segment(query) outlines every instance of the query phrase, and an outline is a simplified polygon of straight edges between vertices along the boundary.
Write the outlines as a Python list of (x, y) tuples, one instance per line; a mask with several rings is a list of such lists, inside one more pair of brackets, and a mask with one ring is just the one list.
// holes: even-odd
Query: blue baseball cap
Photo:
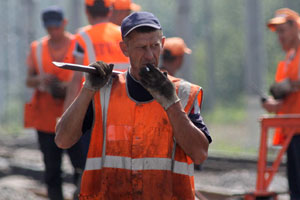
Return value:
[(64, 17), (63, 11), (60, 7), (56, 6), (52, 6), (47, 8), (42, 11), (42, 17), (43, 23), (45, 27), (54, 26), (58, 27), (59, 26), (62, 24)]
[(151, 27), (158, 30), (162, 30), (161, 25), (157, 17), (152, 14), (153, 13), (147, 12), (134, 12), (128, 16), (122, 21), (121, 28), (122, 38), (124, 38), (131, 32), (135, 29), (142, 26)]

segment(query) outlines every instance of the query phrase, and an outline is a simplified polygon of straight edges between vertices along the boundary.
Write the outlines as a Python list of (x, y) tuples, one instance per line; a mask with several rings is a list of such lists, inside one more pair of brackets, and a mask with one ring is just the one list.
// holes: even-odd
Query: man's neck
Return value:
[(147, 102), (153, 100), (153, 98), (149, 92), (138, 82), (129, 72), (126, 75), (126, 82), (129, 95), (132, 99), (138, 102)]
[(91, 18), (90, 20), (90, 24), (92, 25), (95, 25), (101, 23), (105, 23), (109, 21), (108, 17), (99, 17), (95, 18)]
[(64, 32), (64, 33), (61, 37), (55, 38), (50, 37), (49, 40), (49, 44), (52, 45), (50, 46), (54, 48), (56, 47), (60, 47), (61, 45), (65, 45), (65, 41), (66, 43), (69, 39), (67, 36), (68, 33)]
[(291, 47), (287, 52), (290, 52), (291, 50), (298, 51), (300, 48), (299, 49), (300, 43), (300, 33), (296, 39), (295, 37), (295, 39), (292, 46)]

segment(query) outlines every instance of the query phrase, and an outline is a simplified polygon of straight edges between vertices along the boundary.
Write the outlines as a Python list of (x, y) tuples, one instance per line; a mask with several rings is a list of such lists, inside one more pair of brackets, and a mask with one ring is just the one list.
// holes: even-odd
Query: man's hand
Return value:
[(282, 81), (277, 83), (272, 84), (270, 88), (270, 92), (274, 98), (275, 99), (284, 99), (289, 93), (293, 91), (293, 89), (291, 83), (289, 79), (286, 79)]
[(262, 103), (262, 107), (270, 113), (274, 113), (278, 112), (282, 105), (282, 101), (281, 100), (277, 100), (270, 96), (271, 97), (269, 97)]
[(148, 64), (148, 65), (144, 67), (140, 70), (139, 74), (141, 78), (141, 83), (145, 89), (147, 89), (154, 99), (156, 99), (163, 107), (166, 110), (172, 105), (180, 100), (177, 95), (176, 92), (175, 87), (171, 81), (167, 78), (166, 74), (164, 74), (158, 69), (152, 65)]
[(47, 74), (44, 73), (40, 74), (36, 76), (38, 81), (37, 89), (40, 91), (45, 92), (47, 91), (48, 93), (50, 90), (49, 86), (51, 83), (51, 81), (56, 77), (52, 74)]
[(111, 64), (107, 64), (101, 61), (97, 61), (89, 65), (90, 66), (95, 67), (99, 74), (85, 73), (85, 78), (84, 87), (88, 89), (93, 91), (97, 91), (105, 85), (109, 79), (112, 73), (113, 67), (115, 65)]
[(54, 77), (50, 82), (49, 87), (49, 91), (53, 98), (58, 99), (64, 99), (66, 95), (66, 85), (67, 87), (66, 83), (65, 83), (61, 81), (56, 77)]

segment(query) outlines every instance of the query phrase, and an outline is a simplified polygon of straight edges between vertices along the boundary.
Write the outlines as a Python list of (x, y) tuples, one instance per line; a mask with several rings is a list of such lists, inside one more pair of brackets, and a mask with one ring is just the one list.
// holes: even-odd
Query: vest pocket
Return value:
[(111, 142), (116, 141), (128, 141), (130, 139), (130, 135), (132, 131), (132, 126), (124, 125), (109, 125), (107, 128), (107, 141)]
[(131, 148), (132, 134), (133, 128), (132, 126), (124, 125), (108, 125), (106, 132), (106, 155), (121, 156), (131, 157)]

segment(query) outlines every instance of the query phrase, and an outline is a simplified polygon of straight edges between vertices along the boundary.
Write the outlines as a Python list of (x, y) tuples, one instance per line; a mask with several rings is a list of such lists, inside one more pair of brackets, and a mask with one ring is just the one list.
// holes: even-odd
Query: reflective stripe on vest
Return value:
[(81, 31), (79, 34), (81, 35), (85, 43), (86, 44), (88, 57), (89, 63), (92, 63), (96, 61), (96, 56), (93, 46), (93, 44), (89, 36), (85, 31)]
[(105, 158), (106, 148), (106, 131), (107, 113), (109, 103), (110, 95), (110, 94), (112, 86), (112, 82), (113, 82), (112, 78), (110, 78), (106, 85), (100, 89), (100, 96), (101, 108), (102, 112), (101, 112), (103, 117), (102, 121), (103, 125), (103, 141), (102, 158)]
[[(88, 62), (91, 63), (95, 62), (97, 61), (96, 57), (96, 53), (94, 49), (93, 44), (90, 37), (85, 31), (81, 31), (79, 34), (81, 35), (83, 39), (87, 49), (88, 58)], [(130, 64), (126, 62), (127, 63), (113, 63), (114, 65), (114, 69), (121, 70), (127, 70), (129, 68)]]
[[(39, 71), (39, 74), (44, 75), (42, 74), (46, 74), (44, 73), (43, 64), (43, 41), (45, 40), (41, 39), (40, 39), (37, 44), (36, 51), (37, 66)], [(38, 88), (41, 91), (46, 91), (46, 87), (43, 85), (39, 85)]]
[(42, 62), (42, 52), (43, 54), (42, 49), (43, 40), (42, 40), (38, 41), (38, 43), (36, 49), (36, 55), (37, 63), (39, 71), (40, 74), (44, 74), (44, 72)]
[(88, 158), (86, 162), (85, 170), (100, 170), (103, 168), (114, 168), (130, 170), (161, 170), (172, 171), (175, 173), (184, 175), (193, 176), (194, 170), (194, 165), (192, 164), (188, 165), (188, 163), (175, 161), (174, 164), (173, 170), (171, 169), (172, 167), (172, 160), (169, 158), (143, 158), (133, 159), (129, 157), (113, 156), (105, 156), (105, 160), (103, 163), (103, 159), (99, 157), (97, 158)]
[[(178, 97), (179, 97), (183, 108), (185, 108), (187, 106), (189, 98), (189, 96), (191, 89), (191, 83), (188, 82), (183, 80), (180, 80), (178, 91)], [(172, 152), (172, 162), (173, 160), (172, 166), (172, 170), (174, 173), (178, 173), (175, 171), (179, 171), (180, 169), (181, 168), (177, 168), (176, 164), (174, 163), (175, 159), (175, 155), (177, 143), (175, 137), (173, 138), (174, 142), (174, 146)], [(194, 170), (194, 164), (190, 164), (192, 165), (188, 165)], [(197, 104), (198, 105), (198, 101), (196, 97), (195, 101)], [(187, 114), (192, 110), (190, 109)], [(191, 176), (193, 175), (193, 171), (192, 170), (192, 175), (189, 176)], [(199, 91), (200, 93), (200, 89), (197, 94), (198, 95)], [(198, 107), (197, 107), (197, 109), (201, 109)]]
[(178, 97), (180, 98), (182, 106), (184, 107), (182, 108), (185, 108), (187, 104), (189, 99), (189, 95), (191, 90), (191, 84), (189, 82), (182, 80), (180, 81), (180, 85), (178, 89)]
[[(107, 112), (109, 101), (112, 84), (112, 79), (110, 79), (107, 85), (100, 90), (100, 98), (102, 112), (103, 132), (103, 142), (102, 157), (91, 158), (87, 158), (86, 163), (85, 170), (100, 170), (104, 167), (105, 168), (115, 168), (131, 170), (164, 170), (171, 171), (175, 173), (184, 175), (193, 176), (194, 170), (194, 164), (189, 164), (184, 162), (180, 162), (175, 160), (176, 142), (174, 138), (174, 145), (171, 158), (145, 158), (133, 159), (129, 157), (113, 156), (106, 156), (106, 132)], [(191, 88), (191, 84), (187, 82), (182, 80), (180, 83), (178, 90), (178, 95), (182, 102), (182, 106), (184, 107), (187, 105)]]

